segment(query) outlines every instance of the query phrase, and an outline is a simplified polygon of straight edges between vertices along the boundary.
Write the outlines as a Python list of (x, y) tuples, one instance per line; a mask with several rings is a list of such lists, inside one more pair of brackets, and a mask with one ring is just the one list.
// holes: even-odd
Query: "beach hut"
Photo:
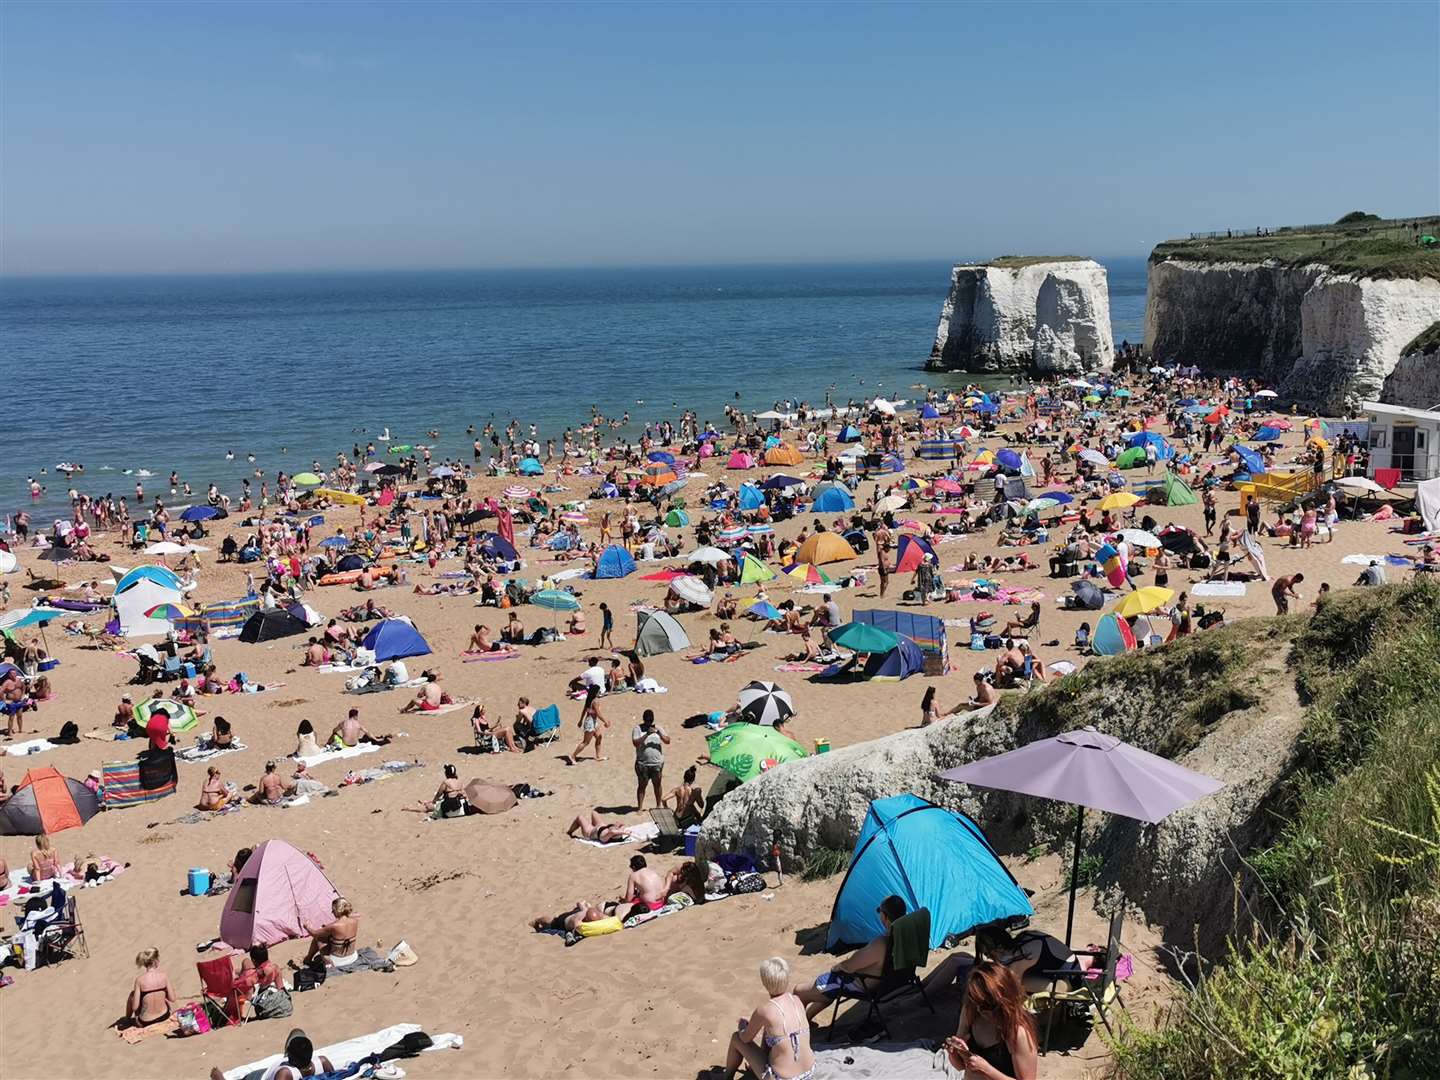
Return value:
[(119, 632), (122, 636), (133, 637), (163, 635), (172, 628), (170, 620), (161, 618), (151, 618), (144, 613), (162, 604), (180, 605), (184, 599), (179, 577), (165, 567), (146, 565), (129, 570), (117, 581), (112, 602), (119, 625)]
[(67, 829), (82, 827), (100, 808), (100, 800), (84, 783), (64, 776), (51, 766), (27, 771), (17, 789), (0, 809), (0, 835), (28, 835), (53, 834)]
[(605, 579), (622, 578), (637, 571), (637, 566), (629, 552), (619, 545), (610, 545), (604, 549), (597, 560), (594, 575), (595, 579)]
[(796, 553), (794, 559), (795, 563), (807, 563), (819, 565), (857, 558), (857, 554), (846, 540), (834, 532), (827, 531), (818, 533), (808, 538)]
[(251, 615), (242, 628), (239, 637), (242, 642), (258, 643), (301, 634), (309, 629), (309, 623), (286, 609), (276, 608), (267, 610), (258, 610)]
[(1108, 612), (1097, 621), (1092, 637), (1091, 648), (1096, 655), (1109, 656), (1132, 650), (1136, 647), (1136, 639), (1127, 621), (1113, 612)]
[(378, 662), (407, 657), (428, 654), (432, 651), (425, 639), (407, 618), (388, 618), (376, 624), (363, 639), (363, 647), (371, 651)]
[(689, 647), (690, 643), (685, 631), (674, 617), (664, 611), (638, 611), (635, 651), (642, 658), (681, 650)]
[(272, 946), (285, 941), (310, 936), (307, 928), (327, 925), (332, 919), (332, 903), (340, 895), (322, 870), (307, 855), (283, 840), (268, 840), (256, 847), (237, 874), (221, 913), (219, 935), (226, 944), (242, 950), (254, 945)]
[(1199, 501), (1195, 493), (1177, 473), (1168, 472), (1155, 490), (1156, 494), (1153, 500), (1169, 506), (1192, 505)]
[(964, 814), (937, 806), (911, 793), (872, 801), (833, 906), (827, 937), (827, 950), (836, 951), (858, 947), (884, 933), (876, 911), (887, 896), (900, 895), (909, 911), (927, 908), (931, 916), (929, 948), (939, 948), (947, 938), (965, 936), (979, 926), (1033, 916), (1033, 908), (976, 823)]
[(726, 468), (732, 470), (743, 470), (755, 467), (756, 461), (752, 455), (742, 449), (735, 449), (729, 456), (726, 463)]

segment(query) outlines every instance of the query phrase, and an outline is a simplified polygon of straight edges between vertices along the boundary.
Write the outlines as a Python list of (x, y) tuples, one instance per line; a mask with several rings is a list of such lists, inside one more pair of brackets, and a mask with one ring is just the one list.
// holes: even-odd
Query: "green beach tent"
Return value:
[(747, 553), (744, 557), (741, 569), (740, 584), (746, 584), (762, 582), (774, 579), (777, 575), (774, 570), (769, 567), (762, 561)]
[(1196, 504), (1199, 500), (1195, 493), (1177, 473), (1169, 472), (1157, 487), (1164, 505), (1175, 506)]
[(1115, 460), (1115, 466), (1119, 469), (1128, 469), (1143, 466), (1146, 462), (1146, 454), (1144, 448), (1136, 446), (1126, 450)]

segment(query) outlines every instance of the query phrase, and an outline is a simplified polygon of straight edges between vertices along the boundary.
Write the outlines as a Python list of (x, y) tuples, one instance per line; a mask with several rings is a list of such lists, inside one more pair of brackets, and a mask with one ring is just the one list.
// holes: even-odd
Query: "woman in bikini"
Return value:
[(632, 827), (616, 822), (605, 822), (595, 810), (584, 810), (577, 814), (566, 830), (566, 835), (593, 842), (603, 844), (614, 843), (628, 838)]
[(217, 811), (223, 808), (228, 802), (228, 793), (218, 768), (212, 765), (208, 767), (206, 780), (203, 784), (199, 799), (195, 808), (202, 811)]
[(176, 998), (167, 974), (159, 968), (159, 950), (154, 948), (146, 948), (136, 956), (136, 966), (141, 969), (135, 980), (127, 1001), (125, 1015), (126, 1027), (146, 1027), (167, 1021), (170, 1017)]
[(744, 1066), (762, 1080), (809, 1080), (813, 1076), (815, 1060), (810, 1045), (810, 1026), (803, 1003), (790, 990), (790, 967), (782, 957), (773, 957), (760, 964), (760, 978), (770, 999), (754, 1010), (748, 1020), (741, 1020), (737, 1031), (731, 1035), (725, 1068), (725, 1080), (733, 1080)]
[(582, 734), (581, 741), (569, 756), (567, 764), (577, 764), (582, 750), (593, 742), (595, 761), (602, 761), (606, 760), (601, 754), (603, 730), (610, 728), (610, 723), (600, 711), (597, 702), (600, 690), (599, 686), (591, 685), (587, 689), (579, 724)]
[(337, 897), (332, 903), (333, 922), (317, 930), (306, 927), (312, 938), (310, 947), (304, 961), (305, 966), (313, 967), (323, 965), (334, 967), (346, 967), (355, 962), (359, 922), (349, 901), (342, 897)]
[(672, 805), (678, 823), (683, 827), (699, 822), (703, 817), (705, 806), (705, 796), (696, 784), (697, 770), (692, 764), (683, 774), (682, 783), (665, 795), (661, 805)]
[(62, 873), (61, 861), (58, 854), (53, 848), (49, 836), (43, 833), (35, 838), (35, 850), (30, 857), (30, 875), (32, 883), (59, 878)]
[(1020, 983), (1013, 972), (1002, 963), (986, 960), (976, 965), (969, 974), (956, 1035), (946, 1040), (945, 1047), (951, 1065), (968, 1076), (986, 1080), (1035, 1080), (1038, 1076), (1038, 1056), (1034, 1017), (1026, 1009)]
[(438, 818), (460, 817), (466, 814), (468, 805), (462, 784), (458, 779), (457, 770), (453, 764), (446, 764), (443, 769), (443, 780), (430, 801), (422, 801), (415, 807), (405, 807), (404, 809), (433, 815)]

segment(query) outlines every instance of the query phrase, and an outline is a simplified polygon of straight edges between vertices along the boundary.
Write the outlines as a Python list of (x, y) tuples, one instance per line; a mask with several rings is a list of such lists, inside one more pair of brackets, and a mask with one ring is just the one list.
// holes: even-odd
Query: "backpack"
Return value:
[(305, 967), (294, 973), (293, 982), (294, 992), (303, 992), (311, 990), (323, 984), (327, 975), (323, 968)]
[(256, 1018), (261, 1020), (291, 1017), (293, 1010), (291, 995), (285, 989), (273, 985), (260, 988), (251, 999)]

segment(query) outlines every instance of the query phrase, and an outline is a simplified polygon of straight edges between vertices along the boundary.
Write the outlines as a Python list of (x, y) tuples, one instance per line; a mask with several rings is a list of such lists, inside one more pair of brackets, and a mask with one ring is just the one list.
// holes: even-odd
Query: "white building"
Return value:
[(1371, 455), (1371, 476), (1378, 469), (1398, 469), (1401, 482), (1411, 483), (1440, 476), (1440, 411), (1429, 411), (1371, 401), (1362, 402), (1362, 408), (1370, 417), (1369, 444)]

